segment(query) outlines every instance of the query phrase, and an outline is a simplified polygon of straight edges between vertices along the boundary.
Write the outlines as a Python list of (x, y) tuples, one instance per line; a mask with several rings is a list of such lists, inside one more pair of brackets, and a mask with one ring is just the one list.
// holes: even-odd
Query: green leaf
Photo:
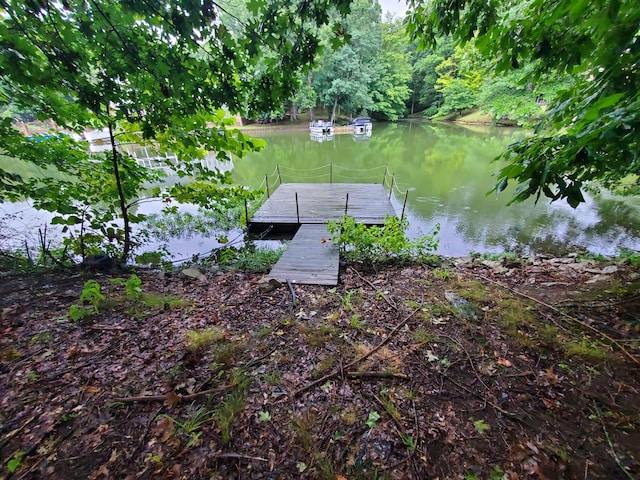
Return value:
[(484, 420), (480, 419), (473, 422), (474, 427), (478, 433), (482, 435), (486, 433), (486, 432), (490, 430), (490, 425), (487, 424)]
[(25, 452), (21, 451), (19, 451), (14, 454), (13, 458), (8, 461), (7, 464), (8, 469), (10, 473), (14, 473), (18, 469), (22, 462), (22, 460), (25, 454)]
[(372, 429), (376, 426), (377, 422), (381, 417), (377, 411), (373, 410), (371, 411), (370, 411), (366, 422), (365, 422), (367, 426)]

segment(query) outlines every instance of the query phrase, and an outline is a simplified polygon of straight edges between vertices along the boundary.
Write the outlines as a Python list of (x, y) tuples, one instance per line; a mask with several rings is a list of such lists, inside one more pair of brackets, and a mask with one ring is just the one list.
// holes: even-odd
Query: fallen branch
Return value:
[(362, 355), (343, 367), (321, 378), (316, 380), (309, 384), (294, 392), (293, 396), (296, 397), (316, 386), (324, 383), (328, 380), (341, 376), (344, 370), (348, 370), (370, 356), (381, 348), (387, 343), (388, 343), (398, 330), (404, 326), (408, 321), (419, 309), (415, 309), (406, 317), (375, 347), (370, 351)]
[[(367, 279), (360, 274), (360, 272), (359, 272), (352, 267), (349, 267), (350, 270), (356, 274), (359, 278), (370, 286), (375, 292), (379, 291), (372, 282)], [(379, 294), (381, 295), (385, 302), (395, 310), (397, 310), (397, 305), (386, 297), (383, 293)]]
[(8, 444), (11, 439), (27, 427), (36, 417), (35, 415), (34, 415), (29, 418), (18, 428), (8, 433), (0, 442), (0, 449), (3, 449), (6, 444)]
[(214, 459), (227, 458), (239, 459), (259, 461), (263, 462), (267, 462), (270, 460), (260, 457), (259, 457), (244, 455), (236, 453), (222, 453), (218, 454), (215, 454), (213, 457)]
[(482, 395), (453, 380), (450, 376), (445, 375), (444, 378), (445, 378), (459, 388), (463, 390), (488, 404), (493, 408), (507, 417), (512, 419), (526, 424), (526, 422), (516, 414), (515, 414), (504, 409), (495, 403), (489, 400)]
[(159, 401), (165, 401), (172, 405), (175, 405), (182, 402), (187, 402), (203, 396), (221, 393), (235, 388), (238, 384), (232, 384), (186, 395), (177, 394), (173, 391), (164, 395), (150, 396), (118, 397), (111, 400), (111, 402), (118, 403), (154, 402)]
[(599, 409), (595, 400), (593, 400), (593, 406), (596, 412), (598, 418), (602, 426), (603, 431), (611, 454), (614, 459), (616, 464), (620, 469), (629, 479), (633, 480), (637, 480), (635, 476), (631, 474), (623, 464), (620, 458), (616, 452), (607, 430), (601, 413)]
[(293, 311), (296, 307), (297, 303), (297, 298), (295, 292), (295, 291), (291, 282), (288, 278), (286, 281), (286, 282), (290, 291), (292, 299), (292, 309)]
[(589, 324), (548, 304), (548, 303), (542, 301), (489, 278), (475, 273), (471, 274), (486, 281), (509, 291), (517, 295), (532, 301), (586, 328), (592, 331), (603, 338), (607, 340), (617, 347), (622, 353), (638, 365), (640, 365), (640, 360), (637, 359), (616, 340)]
[(382, 371), (384, 372), (370, 371), (359, 372), (355, 371), (349, 371), (351, 372), (346, 372), (345, 376), (349, 378), (394, 378), (406, 380), (409, 379), (409, 375), (399, 373)]

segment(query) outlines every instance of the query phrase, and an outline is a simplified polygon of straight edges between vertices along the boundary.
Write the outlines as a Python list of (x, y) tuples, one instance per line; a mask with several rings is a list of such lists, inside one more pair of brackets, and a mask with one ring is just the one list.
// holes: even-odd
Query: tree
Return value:
[(453, 3), (447, 0), (409, 0), (413, 13), (408, 17), (407, 28), (411, 37), (420, 41), (423, 46), (433, 46), (440, 35), (451, 35), (460, 46), (473, 39), (480, 53), (493, 61), (495, 73), (517, 70), (528, 64), (532, 65), (531, 81), (536, 82), (549, 72), (557, 71), (571, 76), (572, 82), (557, 98), (537, 128), (537, 134), (512, 146), (501, 156), (510, 163), (500, 171), (495, 191), (502, 191), (513, 179), (520, 184), (512, 201), (521, 201), (531, 196), (538, 198), (543, 194), (552, 200), (564, 199), (574, 207), (584, 200), (582, 190), (587, 183), (596, 181), (611, 189), (627, 181), (627, 189), (640, 191), (640, 158), (638, 144), (640, 133), (640, 12), (636, 0), (619, 0), (612, 2), (594, 2), (586, 0), (563, 0), (497, 1), (463, 0)]
[(371, 109), (373, 102), (370, 90), (370, 85), (376, 73), (376, 65), (382, 44), (381, 7), (377, 1), (363, 0), (355, 0), (351, 12), (344, 20), (343, 27), (349, 39), (348, 43), (338, 48), (328, 48), (331, 44), (331, 32), (325, 28), (323, 38), (325, 53), (321, 59), (319, 67), (314, 73), (313, 84), (321, 104), (331, 110), (333, 120), (339, 110), (352, 115)]
[(453, 55), (454, 48), (452, 42), (447, 38), (443, 38), (438, 44), (436, 49), (419, 49), (416, 42), (411, 42), (413, 73), (413, 87), (412, 112), (414, 109), (414, 104), (417, 99), (419, 107), (425, 107), (424, 115), (429, 117), (435, 115), (443, 102), (442, 94), (436, 90), (436, 86), (438, 75), (436, 68), (444, 59)]
[[(251, 0), (241, 18), (214, 0), (148, 1), (65, 0), (56, 3), (45, 0), (0, 0), (0, 108), (11, 104), (21, 111), (34, 111), (40, 120), (51, 119), (68, 132), (82, 133), (85, 128), (107, 128), (111, 149), (99, 158), (90, 158), (85, 145), (59, 134), (29, 140), (16, 130), (9, 115), (0, 119), (0, 154), (39, 166), (45, 178), (25, 178), (12, 171), (0, 170), (0, 200), (12, 200), (26, 195), (34, 198), (36, 207), (57, 212), (56, 222), (83, 230), (88, 217), (103, 239), (111, 239), (122, 246), (121, 257), (126, 261), (132, 250), (131, 223), (140, 219), (134, 212), (144, 182), (154, 175), (138, 170), (119, 145), (124, 142), (154, 142), (162, 152), (170, 150), (180, 155), (180, 176), (192, 176), (207, 194), (193, 197), (206, 199), (208, 205), (225, 203), (235, 190), (211, 189), (211, 181), (227, 182), (229, 177), (205, 170), (198, 161), (208, 151), (215, 151), (220, 159), (262, 147), (261, 143), (229, 127), (226, 111), (248, 113), (277, 109), (295, 91), (299, 71), (307, 69), (320, 49), (316, 29), (328, 23), (333, 7), (341, 16), (349, 12), (350, 0), (316, 2), (280, 0)], [(338, 42), (345, 38), (339, 27), (333, 29)]]
[(455, 112), (459, 113), (464, 110), (474, 107), (477, 103), (477, 96), (483, 79), (478, 62), (477, 55), (472, 45), (468, 43), (466, 48), (456, 47), (452, 55), (444, 59), (434, 68), (438, 76), (436, 82), (435, 89), (441, 93), (444, 101), (439, 110), (439, 115), (446, 115)]
[(371, 110), (372, 115), (381, 117), (388, 120), (396, 121), (405, 113), (405, 104), (411, 94), (409, 86), (411, 79), (411, 68), (404, 38), (404, 32), (399, 21), (382, 24), (383, 32), (383, 41), (382, 46), (377, 64), (376, 73), (371, 83), (371, 87), (373, 103)]

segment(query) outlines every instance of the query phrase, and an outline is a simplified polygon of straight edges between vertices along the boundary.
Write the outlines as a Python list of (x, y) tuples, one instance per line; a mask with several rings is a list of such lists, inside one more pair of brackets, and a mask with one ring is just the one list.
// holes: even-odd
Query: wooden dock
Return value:
[(382, 225), (386, 215), (396, 215), (387, 192), (382, 184), (327, 183), (284, 183), (277, 188), (248, 222), (249, 232), (260, 234), (267, 231), (290, 233), (294, 233), (300, 224), (324, 224), (328, 220), (339, 220), (346, 214), (356, 218), (358, 222), (367, 225)]
[(324, 285), (337, 285), (338, 281), (339, 259), (339, 248), (331, 242), (325, 225), (319, 224), (302, 224), (300, 228), (282, 256), (271, 271), (267, 278), (274, 278), (282, 282), (289, 280), (293, 283)]
[(386, 216), (396, 215), (387, 192), (382, 184), (327, 183), (290, 183), (280, 185), (248, 222), (249, 232), (253, 234), (267, 235), (273, 237), (296, 234), (288, 247), (267, 278), (273, 278), (282, 282), (289, 281), (293, 283), (325, 285), (337, 285), (339, 269), (339, 248), (332, 243), (326, 228), (326, 220), (339, 220), (346, 214), (356, 218), (358, 222), (367, 225), (383, 225)]

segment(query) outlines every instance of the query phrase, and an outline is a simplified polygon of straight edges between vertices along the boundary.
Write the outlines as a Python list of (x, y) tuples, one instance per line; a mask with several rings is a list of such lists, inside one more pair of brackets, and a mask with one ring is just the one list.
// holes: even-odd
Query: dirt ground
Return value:
[[(0, 478), (31, 479), (257, 479), (309, 478), (470, 479), (640, 479), (640, 274), (635, 266), (594, 264), (571, 258), (516, 262), (445, 261), (439, 266), (414, 265), (373, 268), (343, 264), (338, 287), (258, 285), (261, 275), (235, 272), (207, 273), (199, 280), (180, 274), (139, 273), (142, 291), (124, 284), (130, 275), (49, 275), (0, 278), (1, 333), (0, 348)], [(97, 311), (75, 322), (67, 315), (89, 278), (97, 279), (103, 296)]]

